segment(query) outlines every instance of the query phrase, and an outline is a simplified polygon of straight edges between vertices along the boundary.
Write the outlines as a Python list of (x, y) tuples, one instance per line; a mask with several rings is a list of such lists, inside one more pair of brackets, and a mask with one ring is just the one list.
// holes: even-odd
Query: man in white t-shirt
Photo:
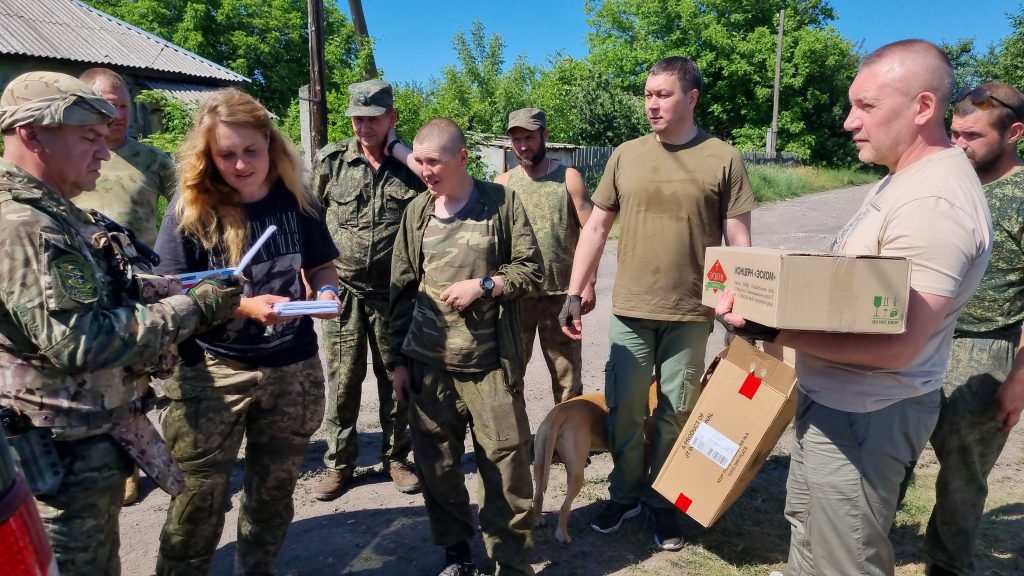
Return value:
[(945, 131), (944, 115), (952, 94), (953, 76), (949, 60), (939, 48), (923, 40), (906, 40), (886, 45), (865, 57), (849, 90), (851, 109), (843, 127), (852, 133), (861, 161), (887, 166), (890, 173), (871, 190), (857, 213), (832, 242), (833, 253), (898, 256), (912, 259), (911, 289), (907, 308), (907, 332), (895, 335), (813, 333), (765, 329), (730, 313), (733, 294), (725, 294), (716, 311), (728, 329), (757, 334), (797, 350), (797, 369), (801, 391), (795, 423), (796, 434), (787, 486), (786, 516), (792, 528), (786, 576), (836, 574), (893, 575), (895, 558), (887, 535), (894, 519), (900, 483), (907, 465), (921, 453), (938, 418), (943, 378), (957, 316), (977, 288), (989, 258), (992, 231), (989, 213), (978, 178), (963, 151), (952, 145)]

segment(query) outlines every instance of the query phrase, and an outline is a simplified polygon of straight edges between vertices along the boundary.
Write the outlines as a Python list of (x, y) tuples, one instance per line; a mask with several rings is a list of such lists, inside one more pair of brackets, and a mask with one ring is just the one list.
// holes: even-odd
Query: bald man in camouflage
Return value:
[(430, 193), (418, 196), (405, 211), (392, 259), (390, 344), (396, 395), (408, 402), (412, 444), (435, 543), (445, 547), (445, 566), (440, 576), (469, 576), (476, 573), (468, 542), (476, 530), (461, 465), (467, 425), (471, 428), (479, 474), (480, 526), (489, 555), (497, 562), (499, 576), (534, 574), (527, 557), (533, 525), (532, 490), (529, 455), (530, 431), (523, 395), (524, 360), (519, 332), (519, 300), (539, 291), (544, 272), (540, 251), (524, 208), (515, 193), (503, 186), (473, 179), (466, 170), (469, 154), (463, 132), (447, 117), (429, 120), (414, 138), (412, 159)]
[(115, 109), (78, 79), (57, 72), (31, 72), (15, 78), (0, 95), (0, 128), (5, 150), (0, 165), (0, 243), (5, 255), (0, 261), (0, 415), (21, 461), (63, 575), (120, 574), (118, 520), (125, 481), (134, 461), (167, 492), (177, 495), (183, 487), (182, 473), (146, 416), (142, 396), (155, 360), (164, 349), (229, 318), (239, 303), (240, 286), (208, 279), (183, 295), (177, 279), (152, 275), (124, 235), (104, 229), (93, 212), (80, 210), (69, 199), (95, 187), (101, 163), (110, 158), (106, 138)]

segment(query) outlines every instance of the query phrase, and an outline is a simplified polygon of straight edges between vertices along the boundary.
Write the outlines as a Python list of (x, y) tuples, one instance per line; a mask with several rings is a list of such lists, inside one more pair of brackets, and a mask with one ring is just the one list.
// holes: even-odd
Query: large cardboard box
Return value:
[(734, 312), (747, 319), (776, 328), (821, 331), (869, 333), (904, 333), (911, 270), (910, 259), (872, 256), (844, 256), (794, 252), (765, 248), (712, 247), (706, 250), (702, 303), (713, 308), (717, 304), (719, 291), (727, 287), (735, 293)]
[(756, 475), (795, 414), (797, 380), (794, 368), (738, 338), (715, 359), (704, 375), (704, 390), (653, 485), (654, 489), (703, 526), (710, 527), (739, 498)]

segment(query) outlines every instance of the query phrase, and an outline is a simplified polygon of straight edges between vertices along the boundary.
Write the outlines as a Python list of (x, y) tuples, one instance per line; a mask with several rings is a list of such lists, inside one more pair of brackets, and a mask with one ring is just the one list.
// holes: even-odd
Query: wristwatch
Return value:
[(482, 297), (488, 298), (493, 296), (493, 292), (495, 284), (492, 278), (488, 276), (482, 277), (479, 284), (484, 293)]
[(393, 156), (393, 149), (397, 144), (402, 143), (400, 139), (396, 138), (387, 144), (385, 152), (387, 156)]

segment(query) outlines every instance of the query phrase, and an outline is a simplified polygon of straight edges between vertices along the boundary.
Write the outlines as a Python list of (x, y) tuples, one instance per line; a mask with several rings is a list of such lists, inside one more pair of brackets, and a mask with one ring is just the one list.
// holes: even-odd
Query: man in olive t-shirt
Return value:
[[(563, 317), (569, 321), (563, 329), (571, 338), (583, 338), (579, 312), (580, 295), (595, 271), (608, 234), (617, 215), (621, 222), (605, 391), (609, 408), (609, 441), (615, 465), (610, 476), (610, 499), (591, 525), (596, 532), (614, 533), (624, 520), (638, 514), (644, 502), (654, 518), (655, 544), (659, 549), (678, 550), (684, 544), (674, 506), (650, 488), (699, 395), (707, 339), (711, 331), (712, 310), (701, 304), (700, 281), (706, 247), (726, 243), (733, 246), (750, 246), (750, 213), (757, 205), (741, 158), (734, 148), (696, 127), (693, 114), (703, 85), (697, 66), (687, 58), (671, 57), (659, 61), (650, 70), (645, 87), (646, 112), (654, 133), (620, 145), (612, 155), (593, 199), (595, 206), (578, 243)], [(644, 419), (647, 411), (648, 389), (652, 374), (658, 379), (659, 394), (650, 470), (645, 470)]]

